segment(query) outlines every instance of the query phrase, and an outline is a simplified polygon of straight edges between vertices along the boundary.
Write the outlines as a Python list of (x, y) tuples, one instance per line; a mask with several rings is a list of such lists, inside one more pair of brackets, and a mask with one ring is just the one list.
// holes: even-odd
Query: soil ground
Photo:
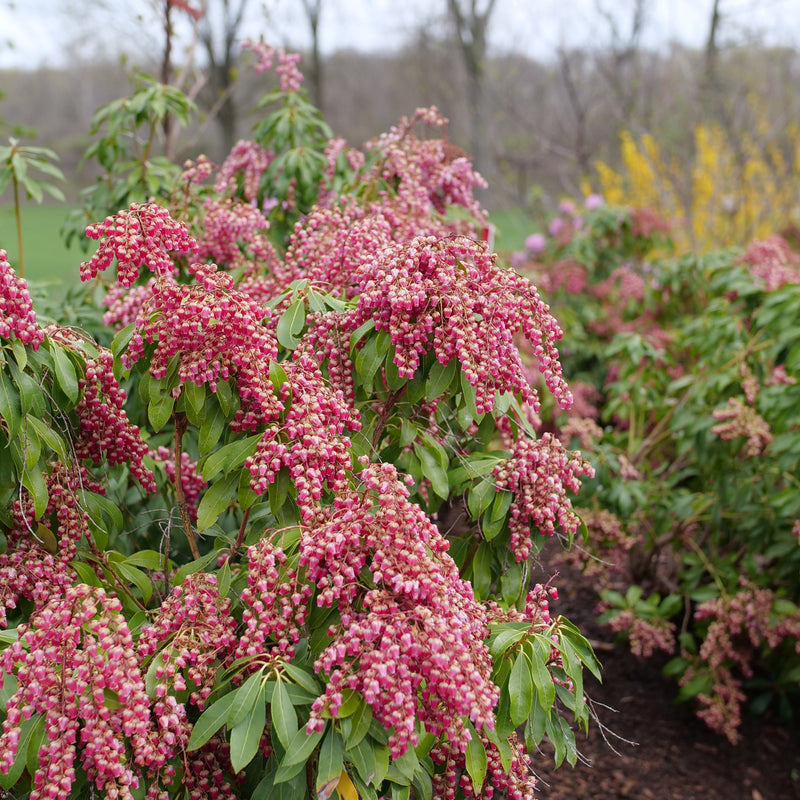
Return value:
[(538, 778), (539, 796), (545, 800), (616, 800), (623, 797), (632, 800), (800, 800), (800, 727), (784, 727), (767, 718), (745, 718), (740, 743), (735, 746), (712, 732), (694, 716), (691, 705), (675, 705), (676, 684), (660, 674), (666, 659), (640, 659), (630, 654), (626, 644), (615, 645), (611, 634), (595, 624), (594, 609), (598, 600), (587, 580), (565, 567), (550, 567), (544, 562), (535, 580), (544, 582), (557, 569), (560, 576), (553, 581), (559, 590), (559, 600), (551, 604), (552, 613), (566, 615), (592, 641), (603, 667), (602, 685), (587, 672), (586, 691), (606, 729), (605, 737), (597, 725), (591, 726), (588, 737), (577, 736), (582, 760), (573, 768), (566, 763), (554, 771), (550, 760), (534, 756), (533, 766)]

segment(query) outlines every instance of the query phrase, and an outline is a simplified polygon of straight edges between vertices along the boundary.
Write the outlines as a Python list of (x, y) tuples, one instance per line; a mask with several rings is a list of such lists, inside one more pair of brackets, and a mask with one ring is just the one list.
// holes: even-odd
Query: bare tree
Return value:
[(237, 117), (237, 108), (232, 89), (235, 78), (235, 69), (238, 52), (238, 36), (249, 0), (204, 0), (204, 14), (200, 24), (200, 36), (208, 60), (209, 84), (214, 96), (214, 109), (223, 140), (222, 144), (226, 152), (235, 144)]
[(317, 108), (323, 109), (324, 96), (323, 91), (323, 72), (319, 41), (319, 29), (323, 0), (302, 0), (302, 4), (311, 35), (311, 49), (310, 68), (307, 73), (310, 89), (311, 100)]
[(478, 0), (447, 0), (448, 16), (455, 29), (467, 78), (468, 99), (471, 121), (471, 148), (474, 166), (480, 171), (486, 169), (487, 137), (487, 115), (485, 105), (485, 83), (487, 44), (487, 32), (490, 19), (496, 5), (496, 0), (486, 0), (482, 3)]

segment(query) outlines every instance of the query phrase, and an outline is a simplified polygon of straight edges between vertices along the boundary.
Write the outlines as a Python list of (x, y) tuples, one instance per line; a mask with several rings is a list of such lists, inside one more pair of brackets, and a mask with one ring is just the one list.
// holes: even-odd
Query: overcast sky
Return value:
[[(151, 35), (138, 39), (143, 27), (136, 14), (152, 20), (146, 0), (106, 0), (114, 13), (100, 13), (97, 0), (0, 0), (0, 67), (33, 67), (43, 64), (57, 66), (75, 55), (93, 56), (99, 45), (109, 56), (134, 43), (142, 49), (159, 45), (158, 29), (151, 24)], [(545, 60), (560, 46), (601, 46), (609, 41), (609, 27), (597, 8), (613, 11), (623, 35), (629, 30), (633, 0), (498, 0), (489, 35), (494, 51), (511, 50)], [(422, 26), (430, 29), (445, 6), (444, 0), (324, 0), (320, 42), (326, 54), (338, 49), (391, 50), (399, 47)], [(721, 0), (723, 39), (738, 41), (755, 34), (773, 44), (800, 45), (800, 0)], [(648, 0), (648, 13), (643, 43), (657, 48), (673, 40), (699, 48), (705, 40), (713, 0)], [(279, 44), (305, 47), (309, 40), (299, 0), (251, 0), (247, 34), (255, 38), (262, 34)], [(264, 16), (265, 6), (269, 11), (269, 23)], [(72, 22), (64, 8), (72, 9)]]

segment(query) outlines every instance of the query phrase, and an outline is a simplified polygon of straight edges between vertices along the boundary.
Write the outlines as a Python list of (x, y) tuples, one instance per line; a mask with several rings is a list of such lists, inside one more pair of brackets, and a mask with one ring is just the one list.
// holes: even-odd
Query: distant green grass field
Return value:
[(491, 211), (489, 217), (491, 222), (496, 226), (495, 241), (495, 251), (505, 254), (523, 249), (525, 240), (528, 236), (536, 230), (535, 225), (530, 215), (521, 209), (511, 209)]
[[(46, 284), (50, 292), (60, 296), (66, 286), (79, 281), (79, 266), (84, 257), (79, 248), (67, 249), (60, 233), (61, 226), (71, 209), (63, 205), (38, 205), (26, 202), (22, 208), (23, 250), (26, 280), (33, 284)], [(0, 249), (6, 250), (12, 267), (19, 272), (19, 260), (15, 214), (13, 206), (3, 203), (0, 207)]]

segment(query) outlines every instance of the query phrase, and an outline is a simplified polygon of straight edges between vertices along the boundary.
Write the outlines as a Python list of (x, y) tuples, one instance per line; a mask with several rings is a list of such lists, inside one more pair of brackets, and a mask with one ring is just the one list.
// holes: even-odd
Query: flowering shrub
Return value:
[[(475, 236), (486, 216), (471, 192), (482, 180), (446, 142), (446, 124), (435, 109), (422, 110), (358, 152), (332, 142), (298, 86), (293, 59), (279, 57), (286, 85), (263, 105), (277, 108), (256, 125), (257, 142), (240, 143), (220, 170), (201, 157), (179, 173), (159, 166), (159, 202), (136, 196), (86, 229), (100, 245), (79, 271), (103, 297), (110, 349), (74, 327), (39, 327), (23, 283), (0, 255), (0, 433), (3, 549), (0, 555), (2, 714), (0, 786), (16, 797), (63, 798), (99, 793), (110, 798), (229, 797), (380, 797), (533, 796), (531, 761), (544, 737), (552, 742), (557, 763), (576, 758), (575, 730), (589, 724), (582, 669), (599, 672), (591, 648), (573, 625), (549, 611), (555, 588), (529, 585), (526, 564), (542, 533), (575, 534), (581, 524), (568, 499), (593, 468), (538, 427), (537, 411), (549, 391), (562, 409), (572, 404), (555, 345), (563, 333), (532, 283), (501, 265)], [(124, 102), (103, 111), (112, 151), (134, 111)], [(131, 123), (153, 131), (143, 105)]]
[[(796, 410), (800, 395), (800, 356), (794, 321), (800, 308), (798, 256), (786, 239), (775, 235), (752, 243), (745, 249), (670, 257), (671, 225), (650, 211), (600, 205), (595, 198), (583, 211), (566, 203), (547, 235), (539, 234), (514, 260), (532, 275), (570, 332), (570, 348), (561, 355), (577, 401), (567, 415), (548, 408), (545, 420), (567, 446), (580, 443), (597, 469), (595, 478), (584, 482), (576, 504), (587, 528), (579, 549), (564, 557), (591, 575), (601, 593), (600, 619), (613, 631), (628, 637), (633, 652), (646, 657), (660, 651), (673, 656), (664, 669), (678, 680), (682, 700), (696, 699), (700, 717), (735, 743), (745, 702), (754, 713), (770, 711), (788, 719), (800, 695), (800, 548), (798, 542), (800, 499), (796, 478), (800, 446)], [(576, 409), (595, 421), (574, 417)]]

